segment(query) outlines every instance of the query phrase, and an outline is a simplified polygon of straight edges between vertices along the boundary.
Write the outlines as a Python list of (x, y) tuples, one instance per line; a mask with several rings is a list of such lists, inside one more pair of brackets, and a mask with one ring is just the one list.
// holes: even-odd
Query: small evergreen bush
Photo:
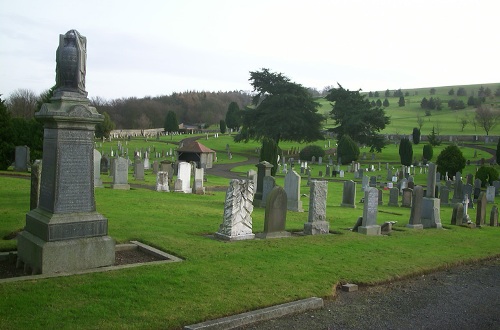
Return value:
[(480, 179), (482, 183), (480, 186), (485, 187), (487, 182), (491, 186), (493, 182), (494, 181), (498, 180), (499, 176), (499, 175), (498, 171), (494, 168), (489, 166), (481, 166), (477, 172), (476, 173), (475, 177), (476, 179)]
[(315, 145), (308, 145), (301, 150), (299, 154), (301, 160), (307, 161), (311, 161), (313, 156), (318, 160), (319, 157), (323, 157), (325, 156), (325, 152), (323, 148), (319, 146)]
[(360, 152), (359, 148), (355, 142), (347, 135), (343, 135), (341, 139), (340, 139), (338, 143), (337, 154), (341, 161), (342, 165), (348, 164), (352, 162), (358, 160)]
[(458, 147), (454, 145), (450, 145), (443, 150), (438, 156), (436, 162), (438, 166), (438, 171), (443, 175), (445, 175), (447, 171), (449, 175), (452, 176), (457, 172), (461, 172), (464, 168), (466, 164), (466, 160), (461, 151)]
[(428, 161), (432, 160), (433, 156), (433, 149), (432, 145), (428, 143), (429, 144), (424, 145), (423, 150), (423, 159), (427, 161)]

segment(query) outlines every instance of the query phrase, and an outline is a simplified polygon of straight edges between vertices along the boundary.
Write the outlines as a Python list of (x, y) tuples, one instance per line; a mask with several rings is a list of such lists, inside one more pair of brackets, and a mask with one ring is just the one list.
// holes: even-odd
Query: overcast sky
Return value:
[(283, 73), (296, 83), (320, 89), (338, 83), (350, 89), (376, 90), (500, 82), (500, 0), (450, 1), (396, 1), (310, 0), (306, 1), (216, 0), (111, 1), (103, 0), (68, 1), (46, 0), (1, 0), (0, 19), (0, 93), (4, 99), (18, 88), (30, 89), (38, 94), (55, 84), (55, 55), (60, 35), (74, 28), (87, 38), (87, 67), (86, 88), (90, 97), (100, 96), (106, 99), (165, 95), (188, 90), (209, 91), (250, 90), (249, 72), (264, 68)]

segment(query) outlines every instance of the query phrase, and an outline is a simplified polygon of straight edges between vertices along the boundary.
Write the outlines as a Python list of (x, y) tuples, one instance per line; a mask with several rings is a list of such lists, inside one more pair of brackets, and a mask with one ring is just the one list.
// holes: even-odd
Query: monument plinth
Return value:
[[(58, 50), (56, 89), (50, 104), (46, 102), (35, 116), (44, 123), (43, 164), (38, 207), (26, 214), (26, 225), (24, 230), (18, 237), (18, 266), (24, 265), (25, 269), (35, 274), (42, 273), (71, 272), (86, 269), (112, 265), (115, 258), (115, 242), (108, 235), (107, 219), (96, 211), (94, 192), (94, 137), (95, 125), (103, 120), (103, 116), (98, 113), (95, 108), (90, 106), (84, 90), (84, 63), (86, 39), (71, 29), (61, 40)], [(78, 50), (78, 56), (72, 58), (79, 65), (59, 67), (61, 48), (72, 46), (71, 40), (76, 38), (85, 42), (78, 42), (82, 45)], [(69, 67), (75, 74), (63, 73)], [(74, 81), (69, 81), (72, 76)]]

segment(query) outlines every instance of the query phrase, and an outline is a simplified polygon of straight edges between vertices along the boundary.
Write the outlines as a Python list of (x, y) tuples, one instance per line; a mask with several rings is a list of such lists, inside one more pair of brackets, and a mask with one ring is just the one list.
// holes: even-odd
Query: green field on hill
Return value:
[[(476, 109), (472, 106), (468, 106), (464, 109), (460, 110), (451, 110), (446, 103), (451, 99), (463, 100), (466, 105), (468, 97), (472, 95), (477, 97), (480, 86), (491, 89), (493, 97), (487, 98), (485, 104), (492, 105), (495, 109), (500, 109), (500, 96), (494, 96), (495, 91), (500, 87), (500, 83), (493, 83), (491, 84), (465, 85), (434, 87), (436, 93), (431, 95), (430, 91), (433, 87), (401, 90), (404, 93), (408, 92), (409, 96), (405, 96), (406, 105), (403, 108), (398, 106), (399, 97), (392, 97), (394, 90), (390, 90), (390, 97), (387, 98), (390, 105), (386, 108), (386, 112), (391, 118), (391, 122), (382, 133), (407, 135), (411, 133), (414, 127), (418, 127), (417, 119), (419, 115), (424, 121), (421, 131), (423, 135), (428, 135), (432, 130), (433, 125), (438, 130), (441, 135), (486, 135), (482, 128), (473, 124)], [(428, 99), (431, 97), (440, 99), (443, 104), (443, 110), (431, 110), (431, 115), (426, 117), (425, 110), (421, 108), (420, 103), (424, 97)], [(331, 103), (323, 98), (315, 100), (320, 104), (319, 112), (327, 116), (331, 110)], [(383, 103), (385, 91), (379, 91), (379, 97), (368, 97), (368, 91), (363, 93), (369, 101), (380, 99)], [(456, 93), (460, 86), (464, 88), (467, 94), (466, 96), (457, 96)], [(333, 119), (328, 119), (324, 126), (328, 128), (334, 127)], [(500, 135), (500, 129), (498, 126), (490, 132), (490, 135)], [(464, 117), (469, 122), (462, 131), (461, 121)], [(451, 96), (447, 93), (453, 88), (456, 94)]]

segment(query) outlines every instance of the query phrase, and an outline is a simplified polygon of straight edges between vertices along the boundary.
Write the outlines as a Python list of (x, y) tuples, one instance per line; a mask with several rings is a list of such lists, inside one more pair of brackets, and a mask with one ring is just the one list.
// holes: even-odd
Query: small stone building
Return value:
[(184, 145), (177, 149), (177, 157), (178, 161), (182, 161), (189, 162), (193, 161), (197, 163), (197, 168), (212, 168), (213, 163), (215, 159), (216, 152), (196, 141), (185, 142)]

